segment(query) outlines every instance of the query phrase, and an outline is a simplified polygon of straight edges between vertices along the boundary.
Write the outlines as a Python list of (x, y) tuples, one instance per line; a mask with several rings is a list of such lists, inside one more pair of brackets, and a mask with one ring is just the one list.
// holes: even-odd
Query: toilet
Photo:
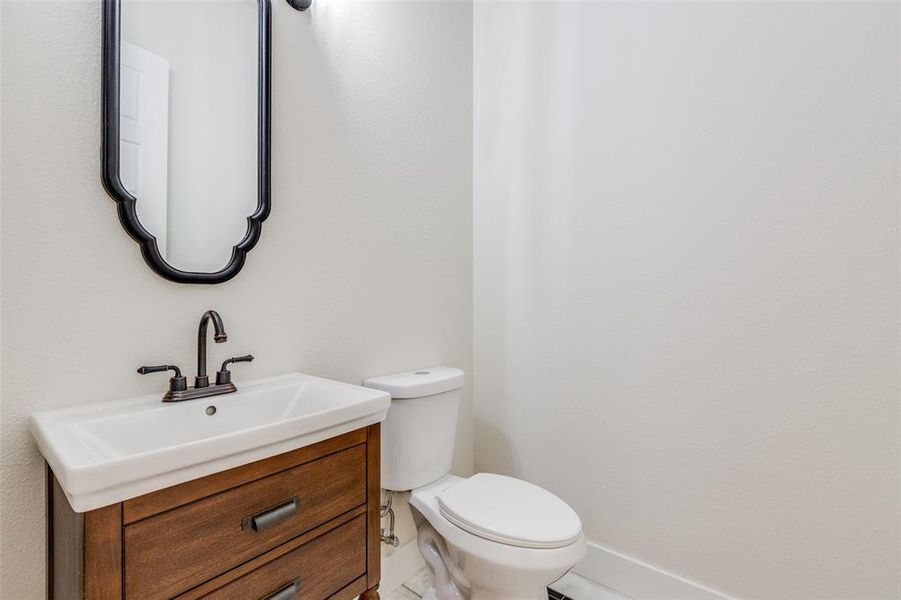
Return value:
[(393, 398), (381, 434), (381, 477), (383, 489), (408, 493), (416, 524), (418, 547), (432, 576), (432, 586), (425, 595), (426, 600), (547, 600), (547, 585), (563, 576), (585, 555), (586, 547), (579, 517), (564, 501), (538, 486), (515, 478), (495, 474), (481, 473), (465, 478), (450, 475), (459, 405), (464, 379), (463, 370), (447, 367), (435, 367), (367, 379), (365, 386), (389, 392)]

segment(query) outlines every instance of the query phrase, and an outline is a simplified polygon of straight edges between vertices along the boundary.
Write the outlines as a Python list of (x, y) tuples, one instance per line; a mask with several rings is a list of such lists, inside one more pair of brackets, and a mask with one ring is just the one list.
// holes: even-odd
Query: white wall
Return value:
[(899, 347), (899, 143), (899, 5), (895, 3), (724, 3), (698, 2), (478, 3), (475, 10), (475, 227), (475, 396), (477, 469), (512, 473), (553, 489), (577, 509), (594, 548), (582, 571), (607, 583), (623, 574), (606, 570), (606, 547), (735, 595), (770, 599), (897, 598), (901, 590)]
[[(322, 1), (306, 14), (295, 12), (283, 1), (273, 1), (273, 208), (260, 242), (235, 280), (218, 286), (187, 286), (167, 282), (150, 272), (117, 220), (114, 205), (100, 186), (100, 1), (18, 2), (3, 0), (2, 18), (2, 393), (0, 532), (0, 598), (22, 600), (44, 597), (44, 525), (42, 463), (26, 429), (30, 411), (165, 390), (165, 378), (135, 374), (138, 365), (169, 360), (193, 372), (197, 320), (207, 307), (220, 310), (230, 335), (226, 346), (211, 345), (211, 362), (232, 354), (254, 353), (258, 360), (235, 370), (238, 377), (269, 375), (296, 369), (353, 383), (371, 375), (441, 363), (471, 368), (471, 5), (447, 2), (407, 3)], [(463, 474), (471, 470), (471, 411), (463, 410), (455, 469)]]

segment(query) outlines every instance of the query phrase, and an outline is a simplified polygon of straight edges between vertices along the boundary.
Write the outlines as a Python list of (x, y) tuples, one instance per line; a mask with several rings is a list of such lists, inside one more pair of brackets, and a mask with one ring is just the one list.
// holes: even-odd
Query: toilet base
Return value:
[(444, 540), (428, 522), (420, 521), (418, 525), (417, 538), (417, 544), (426, 564), (432, 585), (422, 598), (430, 600), (471, 600), (468, 590), (462, 589), (458, 585), (448, 567), (448, 551)]
[[(547, 590), (546, 586), (537, 584), (529, 589), (523, 589), (521, 580), (516, 583), (492, 581), (490, 576), (482, 576), (483, 580), (472, 586), (465, 584), (465, 574), (459, 569), (455, 569), (456, 562), (449, 551), (445, 541), (429, 523), (420, 518), (418, 522), (417, 544), (428, 568), (431, 585), (423, 595), (423, 600), (548, 600)], [(511, 590), (515, 585), (519, 589)]]

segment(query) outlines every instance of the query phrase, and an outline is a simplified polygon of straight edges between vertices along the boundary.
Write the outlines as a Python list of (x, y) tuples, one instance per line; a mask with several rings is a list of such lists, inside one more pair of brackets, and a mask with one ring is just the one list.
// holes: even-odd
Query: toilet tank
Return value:
[(464, 371), (449, 367), (435, 367), (366, 379), (363, 386), (389, 392), (393, 398), (381, 431), (381, 487), (395, 491), (412, 490), (437, 480), (450, 472), (454, 448), (458, 412), (464, 380)]

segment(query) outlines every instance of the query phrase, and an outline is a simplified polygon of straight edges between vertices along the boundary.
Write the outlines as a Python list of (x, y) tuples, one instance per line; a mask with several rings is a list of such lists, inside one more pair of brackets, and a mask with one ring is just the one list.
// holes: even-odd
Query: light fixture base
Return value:
[(312, 5), (312, 0), (286, 0), (289, 5), (293, 8), (299, 11), (305, 11)]

